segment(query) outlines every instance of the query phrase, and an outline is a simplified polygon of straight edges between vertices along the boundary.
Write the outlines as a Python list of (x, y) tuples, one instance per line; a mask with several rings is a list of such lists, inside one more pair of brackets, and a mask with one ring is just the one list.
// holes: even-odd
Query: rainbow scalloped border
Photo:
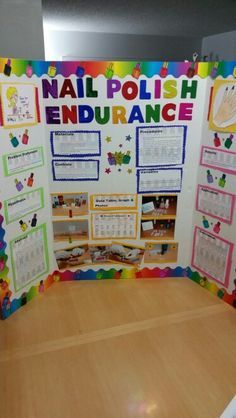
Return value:
[(209, 281), (206, 277), (201, 276), (198, 272), (192, 271), (190, 267), (183, 268), (181, 267), (177, 267), (173, 269), (169, 267), (162, 269), (157, 267), (152, 269), (144, 268), (142, 270), (132, 269), (127, 269), (123, 268), (119, 270), (112, 268), (108, 270), (101, 269), (97, 271), (90, 269), (86, 271), (78, 270), (74, 272), (68, 271), (61, 272), (57, 271), (50, 275), (43, 281), (37, 285), (30, 288), (28, 292), (23, 293), (20, 298), (14, 300), (4, 308), (2, 305), (2, 319), (6, 319), (13, 313), (32, 299), (38, 294), (43, 292), (55, 282), (61, 281), (88, 280), (99, 280), (114, 279), (119, 280), (126, 279), (162, 279), (172, 277), (179, 278), (186, 277), (197, 283), (234, 307), (236, 307), (236, 297), (227, 293), (225, 289), (218, 286), (214, 283)]
[[(110, 65), (112, 64), (112, 74), (109, 78), (116, 76), (123, 78), (128, 75), (132, 75), (137, 63), (136, 61), (116, 61), (112, 62), (104, 61), (76, 61), (64, 62), (33, 61), (17, 59), (0, 58), (0, 73), (4, 73), (4, 67), (10, 59), (11, 73), (19, 77), (27, 73), (27, 69), (29, 66), (32, 68), (30, 74), (34, 74), (39, 77), (43, 76), (47, 74), (53, 76), (61, 74), (64, 77), (68, 77), (73, 74), (80, 74), (77, 72), (78, 67), (82, 68), (82, 75), (89, 75), (94, 78), (98, 77), (100, 75), (106, 75)], [(214, 78), (221, 76), (225, 78), (229, 76), (236, 76), (236, 61), (222, 61), (218, 62), (197, 62), (194, 64), (194, 74), (189, 77), (197, 76), (204, 78), (211, 76)], [(166, 77), (167, 74), (163, 75), (162, 72), (164, 62), (155, 62), (139, 61), (141, 72), (139, 73), (149, 78), (155, 76)], [(193, 63), (189, 62), (168, 62), (168, 75), (178, 78), (181, 76), (189, 76), (188, 70), (193, 67)]]

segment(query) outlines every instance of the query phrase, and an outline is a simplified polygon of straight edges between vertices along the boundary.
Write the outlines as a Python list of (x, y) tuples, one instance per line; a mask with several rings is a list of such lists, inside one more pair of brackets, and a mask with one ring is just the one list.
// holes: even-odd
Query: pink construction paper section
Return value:
[[(199, 184), (197, 188), (197, 189), (196, 210), (202, 213), (206, 214), (223, 222), (228, 224), (232, 224), (234, 211), (235, 203), (235, 195), (230, 193), (221, 191), (217, 189), (207, 186)], [(202, 188), (214, 191), (218, 193), (218, 194), (229, 195), (231, 198), (231, 205), (230, 216), (230, 220), (214, 215), (211, 213), (204, 211), (203, 210), (199, 208), (199, 198), (200, 188)]]
[(233, 169), (221, 168), (220, 166), (216, 166), (213, 164), (207, 164), (203, 163), (203, 157), (204, 151), (205, 149), (214, 150), (215, 152), (219, 152), (223, 153), (236, 155), (236, 152), (228, 151), (223, 150), (214, 148), (212, 147), (202, 146), (201, 151), (200, 165), (203, 166), (216, 169), (224, 173), (232, 174), (236, 174), (236, 168), (232, 170)]
[[(228, 288), (231, 267), (232, 261), (232, 253), (233, 255), (234, 244), (213, 234), (212, 234), (197, 226), (195, 226), (193, 241), (191, 265), (203, 274), (218, 283), (222, 285), (226, 288)], [(229, 249), (227, 258), (226, 263), (226, 270), (225, 275), (224, 282), (222, 282), (209, 274), (194, 264), (195, 250), (197, 232), (198, 230), (202, 231), (205, 234), (213, 237), (229, 245)]]

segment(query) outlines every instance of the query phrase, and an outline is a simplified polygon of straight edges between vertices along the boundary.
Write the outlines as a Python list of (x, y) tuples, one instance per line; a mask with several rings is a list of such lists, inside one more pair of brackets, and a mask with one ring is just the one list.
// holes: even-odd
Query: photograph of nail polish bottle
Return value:
[(232, 133), (226, 140), (225, 139), (224, 146), (228, 149), (230, 149), (232, 144), (232, 140), (234, 136)]
[(54, 77), (56, 75), (57, 69), (55, 64), (56, 64), (55, 62), (51, 62), (50, 66), (48, 68), (48, 73), (47, 73), (50, 77)]
[(34, 173), (31, 173), (29, 179), (28, 177), (27, 185), (28, 187), (32, 187), (34, 182)]
[(187, 73), (188, 74), (186, 74), (188, 78), (192, 78), (195, 74), (195, 62), (192, 62), (191, 66), (188, 68)]
[(218, 72), (218, 68), (219, 64), (218, 62), (215, 62), (210, 75), (212, 79), (216, 78)]
[(140, 63), (137, 63), (132, 72), (132, 76), (137, 79), (138, 79), (141, 73), (141, 68)]
[(217, 147), (221, 146), (221, 143), (220, 138), (219, 138), (217, 133), (215, 133), (214, 136), (214, 143), (215, 147)]
[(31, 227), (35, 227), (37, 224), (37, 214), (34, 214), (32, 219), (31, 222)]
[(24, 222), (22, 221), (24, 220), (20, 220), (19, 223), (21, 228), (24, 233), (27, 229), (28, 228), (26, 223)]
[(168, 74), (168, 62), (164, 62), (162, 67), (160, 71), (160, 74), (159, 74), (161, 78), (165, 78)]
[(78, 66), (76, 72), (77, 77), (83, 77), (85, 73), (85, 69), (81, 66)]
[(168, 209), (169, 207), (169, 199), (166, 199), (165, 204), (165, 209)]
[(218, 234), (220, 231), (221, 224), (222, 223), (218, 222), (214, 225), (213, 230), (214, 232)]
[(4, 67), (4, 73), (6, 76), (10, 76), (12, 68), (11, 67), (11, 60), (9, 59), (8, 58), (7, 62)]
[(32, 61), (29, 61), (27, 66), (26, 69), (26, 75), (30, 78), (32, 77), (33, 71), (32, 65)]
[(214, 179), (213, 181), (213, 177), (210, 171), (211, 170), (207, 170), (207, 182), (209, 183), (213, 183)]
[(19, 181), (18, 180), (18, 179), (13, 180), (15, 181), (15, 185), (17, 190), (19, 191), (23, 190), (23, 184)]
[(19, 145), (19, 142), (17, 138), (11, 133), (9, 135), (12, 146), (15, 148)]
[(22, 144), (27, 145), (29, 140), (28, 131), (28, 129), (25, 129), (25, 131), (22, 137)]
[(165, 207), (164, 199), (162, 198), (161, 197), (160, 208), (162, 209), (166, 208)]
[(222, 176), (219, 180), (218, 185), (223, 188), (225, 186), (226, 182), (226, 174), (222, 174)]
[(203, 216), (202, 219), (202, 221), (204, 228), (209, 228), (209, 223), (205, 216)]
[(113, 76), (114, 72), (113, 67), (113, 63), (110, 63), (106, 70), (105, 75), (105, 76), (107, 79), (111, 79)]

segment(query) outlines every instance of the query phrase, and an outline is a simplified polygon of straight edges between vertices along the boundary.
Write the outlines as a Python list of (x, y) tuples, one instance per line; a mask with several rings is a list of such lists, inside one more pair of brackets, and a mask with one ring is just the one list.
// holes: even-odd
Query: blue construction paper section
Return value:
[[(52, 170), (53, 180), (56, 181), (98, 181), (99, 179), (99, 160), (87, 159), (70, 159), (72, 160), (66, 159), (61, 159), (57, 160), (52, 160)], [(85, 162), (92, 161), (97, 163), (97, 178), (75, 178), (63, 178), (57, 179), (55, 174), (54, 163), (55, 162), (75, 162), (78, 161)]]
[[(179, 164), (184, 164), (185, 160), (186, 150), (185, 152), (186, 146), (187, 126), (185, 125), (158, 125), (154, 126), (142, 126), (136, 127), (136, 166), (145, 168), (145, 167), (149, 168), (156, 167), (173, 167), (181, 165)], [(145, 165), (140, 166), (139, 161), (139, 130), (142, 129), (148, 129), (167, 128), (171, 128), (173, 127), (183, 127), (184, 129), (183, 139), (182, 148), (182, 162), (178, 164), (167, 164), (149, 165), (145, 166)]]
[[(97, 156), (101, 156), (101, 131), (97, 130), (91, 130), (93, 131), (85, 130), (78, 130), (74, 131), (70, 130), (71, 131), (51, 131), (50, 134), (51, 154), (52, 152), (53, 157), (82, 157)], [(99, 149), (98, 153), (89, 153), (85, 154), (81, 153), (76, 153), (60, 154), (56, 154), (54, 150), (54, 146), (55, 136), (54, 134), (55, 132), (60, 133), (58, 132), (70, 134), (71, 133), (97, 133), (98, 135), (98, 141)]]
[[(160, 167), (162, 168), (156, 167), (154, 168), (156, 169), (151, 168), (147, 168), (137, 169), (137, 193), (140, 194), (157, 193), (155, 192), (165, 193), (180, 192), (182, 187), (183, 168), (167, 168)], [(139, 189), (140, 177), (140, 173), (141, 171), (148, 172), (162, 171), (164, 170), (179, 170), (181, 173), (181, 185), (180, 189), (168, 189), (166, 190), (162, 189), (156, 190), (140, 191)]]

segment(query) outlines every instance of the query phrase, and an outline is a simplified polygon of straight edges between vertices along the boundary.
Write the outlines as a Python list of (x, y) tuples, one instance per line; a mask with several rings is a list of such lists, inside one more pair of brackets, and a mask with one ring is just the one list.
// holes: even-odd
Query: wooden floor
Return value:
[(137, 418), (143, 417), (168, 418), (218, 418), (236, 392), (236, 317), (233, 309), (216, 297), (189, 280), (184, 279), (99, 281), (56, 283), (43, 295), (37, 298), (0, 324), (0, 417), (7, 418)]

